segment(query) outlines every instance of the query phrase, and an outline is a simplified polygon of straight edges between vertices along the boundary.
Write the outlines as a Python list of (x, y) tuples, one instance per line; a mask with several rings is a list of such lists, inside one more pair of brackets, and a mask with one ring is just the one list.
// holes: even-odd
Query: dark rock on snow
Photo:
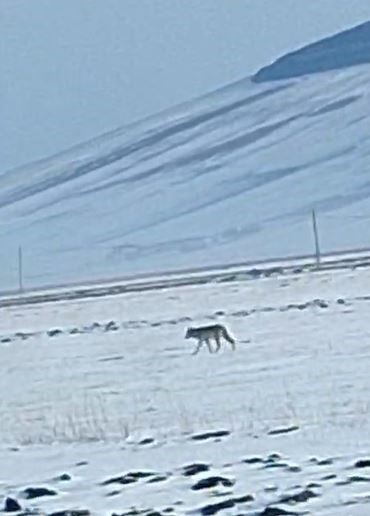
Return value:
[(200, 480), (195, 484), (193, 485), (191, 489), (194, 490), (199, 490), (211, 488), (221, 485), (225, 487), (231, 487), (234, 485), (234, 481), (231, 480), (220, 476), (212, 476)]
[(192, 436), (191, 437), (192, 440), (199, 441), (206, 440), (214, 438), (218, 438), (230, 435), (230, 432), (226, 430), (218, 430), (220, 431), (215, 431), (205, 432), (200, 434), (196, 434)]
[(18, 501), (12, 498), (9, 497), (5, 499), (4, 510), (4, 512), (17, 512), (21, 510), (22, 509)]
[(30, 487), (25, 489), (23, 493), (27, 499), (32, 499), (47, 496), (56, 496), (57, 492), (53, 490), (43, 487)]
[(183, 469), (183, 475), (187, 477), (188, 476), (192, 476), (202, 472), (208, 471), (209, 469), (209, 465), (204, 463), (195, 463), (185, 466)]

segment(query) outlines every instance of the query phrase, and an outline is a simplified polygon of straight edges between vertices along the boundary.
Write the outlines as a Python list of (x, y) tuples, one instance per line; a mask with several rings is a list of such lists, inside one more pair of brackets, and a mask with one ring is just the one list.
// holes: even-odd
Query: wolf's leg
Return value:
[(223, 338), (230, 343), (233, 351), (235, 351), (235, 341), (229, 334), (226, 328), (224, 326), (222, 333)]
[(218, 352), (220, 350), (221, 346), (220, 336), (217, 333), (215, 336), (216, 345), (216, 349), (215, 352)]
[(192, 354), (194, 355), (198, 353), (203, 343), (203, 340), (199, 339), (197, 345), (197, 346), (193, 353)]
[(233, 351), (235, 351), (236, 348), (235, 341), (234, 339), (229, 339), (229, 342)]
[(210, 340), (209, 338), (206, 338), (205, 341), (207, 345), (208, 349), (210, 353), (214, 353), (213, 352)]

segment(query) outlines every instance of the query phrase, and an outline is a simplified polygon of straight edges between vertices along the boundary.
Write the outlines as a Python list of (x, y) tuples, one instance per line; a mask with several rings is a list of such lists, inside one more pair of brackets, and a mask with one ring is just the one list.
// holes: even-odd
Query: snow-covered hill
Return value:
[[(258, 74), (152, 118), (117, 130), (46, 160), (0, 175), (0, 278), (3, 289), (17, 286), (17, 247), (22, 244), (26, 286), (168, 269), (311, 252), (313, 247), (311, 231), (310, 210), (316, 207), (323, 251), (370, 245), (370, 191), (369, 90), (370, 68), (365, 36), (369, 31), (369, 23), (286, 57)], [(279, 81), (268, 80), (286, 76), (287, 68), (294, 75), (306, 75)]]

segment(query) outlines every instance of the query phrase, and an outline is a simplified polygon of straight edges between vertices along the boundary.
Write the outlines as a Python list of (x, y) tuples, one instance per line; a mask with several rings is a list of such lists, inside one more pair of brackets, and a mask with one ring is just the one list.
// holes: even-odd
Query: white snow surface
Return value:
[[(48, 515), (60, 510), (87, 509), (94, 515), (128, 514), (132, 507), (143, 514), (173, 508), (173, 514), (215, 514), (208, 506), (224, 502), (230, 505), (216, 513), (260, 515), (270, 506), (298, 514), (367, 516), (370, 502), (370, 469), (354, 467), (359, 459), (369, 459), (370, 329), (368, 325), (370, 269), (294, 274), (247, 281), (174, 288), (95, 299), (3, 308), (0, 323), (0, 495), (16, 497), (25, 509)], [(192, 355), (195, 343), (183, 339), (186, 327), (223, 322), (238, 341), (234, 353), (227, 343), (219, 353), (209, 354), (205, 348), (196, 356)], [(55, 490), (57, 495), (25, 500), (24, 489), (39, 486)], [(220, 476), (226, 484), (197, 490), (192, 489), (200, 480)], [(184, 477), (184, 466), (204, 462), (210, 470)], [(137, 472), (150, 474), (123, 485), (116, 479)], [(194, 435), (227, 430), (227, 435), (194, 441)], [(307, 500), (289, 501), (285, 497), (302, 493), (317, 495)], [(67, 472), (72, 479), (62, 482), (57, 478)], [(268, 432), (285, 429), (286, 433), (273, 435)]]
[[(370, 141), (369, 94), (370, 66), (365, 63), (364, 27), (351, 31), (351, 46), (345, 45), (346, 36), (325, 40), (320, 44), (315, 71), (315, 47), (308, 52), (310, 74), (296, 78), (257, 84), (248, 78), (141, 122), (121, 128), (44, 161), (0, 174), (0, 278), (3, 291), (18, 285), (17, 248), (23, 246), (25, 286), (30, 287), (128, 274), (310, 253), (313, 249), (310, 210), (316, 207), (323, 251), (369, 246), (369, 169)], [(345, 46), (345, 62), (340, 62), (341, 69), (326, 71), (342, 53)], [(306, 54), (303, 50), (294, 54), (293, 65), (297, 66)]]

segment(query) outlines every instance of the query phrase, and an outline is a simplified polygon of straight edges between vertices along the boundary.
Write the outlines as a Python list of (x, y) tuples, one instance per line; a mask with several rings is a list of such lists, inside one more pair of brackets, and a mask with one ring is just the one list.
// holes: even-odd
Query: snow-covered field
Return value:
[[(370, 398), (370, 328), (368, 315), (370, 307), (370, 269), (302, 273), (247, 281), (201, 285), (84, 300), (2, 308), (0, 322), (0, 495), (16, 498), (26, 513), (80, 515), (84, 512), (56, 512), (75, 509), (88, 510), (92, 515), (151, 514), (205, 514), (256, 515), (303, 514), (353, 516), (369, 514), (370, 496), (369, 402)], [(226, 344), (219, 354), (210, 354), (204, 349), (193, 357), (194, 343), (183, 339), (186, 326), (224, 322), (239, 341), (235, 352)], [(45, 496), (26, 489), (43, 487), (54, 491)]]

